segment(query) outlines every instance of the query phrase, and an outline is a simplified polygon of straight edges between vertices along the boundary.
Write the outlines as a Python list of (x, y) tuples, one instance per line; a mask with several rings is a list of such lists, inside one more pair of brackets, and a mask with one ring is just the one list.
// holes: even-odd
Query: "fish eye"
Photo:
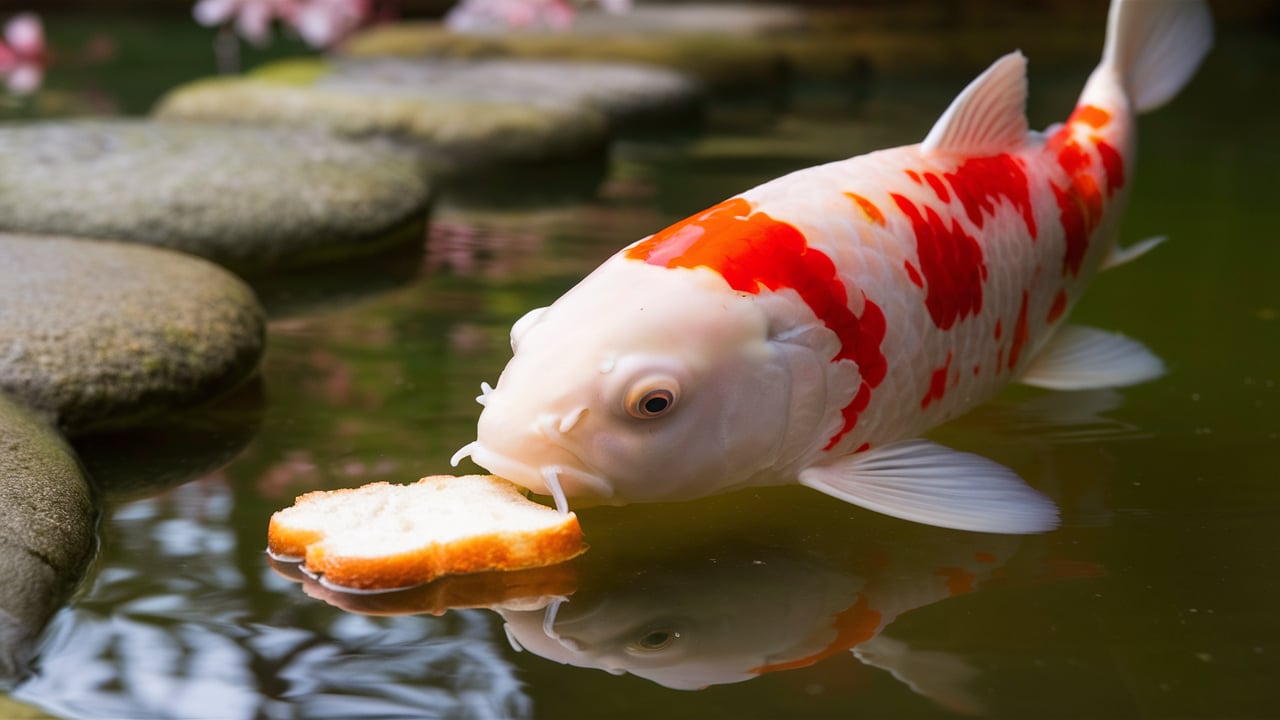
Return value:
[(673, 629), (659, 628), (651, 630), (630, 644), (631, 649), (643, 652), (656, 652), (667, 648), (681, 637), (681, 633)]
[(674, 407), (678, 396), (678, 386), (673, 378), (664, 376), (655, 378), (650, 378), (636, 384), (627, 395), (626, 406), (628, 412), (634, 417), (642, 419), (650, 419), (664, 415)]

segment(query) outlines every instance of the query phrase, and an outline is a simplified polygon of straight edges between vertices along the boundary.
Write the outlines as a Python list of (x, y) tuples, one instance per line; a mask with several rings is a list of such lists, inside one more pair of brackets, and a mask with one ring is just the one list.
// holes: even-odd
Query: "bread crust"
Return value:
[[(268, 527), (268, 552), (275, 560), (302, 561), (305, 571), (320, 576), (326, 586), (359, 591), (378, 591), (414, 587), (447, 575), (495, 571), (509, 571), (553, 565), (580, 555), (586, 548), (576, 514), (560, 515), (554, 510), (527, 500), (515, 485), (494, 476), (428, 476), (411, 485), (375, 483), (358, 488), (309, 492), (296, 498), (294, 506), (274, 513)], [(503, 494), (499, 507), (476, 507), (477, 515), (499, 513), (513, 508), (520, 513), (547, 511), (546, 521), (534, 529), (506, 529), (493, 527), (494, 520), (476, 521), (477, 532), (446, 540), (431, 537), (430, 528), (420, 529), (422, 540), (401, 551), (378, 554), (355, 554), (342, 551), (341, 536), (351, 530), (325, 515), (320, 509), (358, 501), (354, 493), (387, 495), (385, 502), (414, 502), (406, 489), (422, 483), (438, 483), (446, 499), (451, 490), (466, 483), (491, 485)], [(357, 519), (373, 527), (381, 520), (379, 506)]]

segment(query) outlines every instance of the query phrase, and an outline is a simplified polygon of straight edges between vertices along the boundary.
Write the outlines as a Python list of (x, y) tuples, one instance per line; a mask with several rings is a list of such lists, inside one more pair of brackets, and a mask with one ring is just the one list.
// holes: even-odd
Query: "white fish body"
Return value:
[(1104, 55), (1067, 122), (1042, 133), (1027, 130), (1025, 60), (1018, 52), (1003, 57), (959, 94), (923, 142), (798, 171), (744, 192), (624, 249), (548, 308), (532, 311), (512, 328), (513, 358), (483, 402), (477, 441), (460, 451), (491, 471), (552, 497), (563, 511), (572, 497), (610, 503), (684, 500), (743, 487), (797, 482), (864, 507), (932, 525), (993, 532), (1035, 532), (1057, 525), (1056, 507), (1003, 466), (913, 437), (989, 399), (1011, 380), (1060, 389), (1117, 386), (1148, 380), (1164, 371), (1161, 362), (1133, 340), (1061, 323), (1097, 269), (1140, 255), (1151, 243), (1120, 251), (1114, 241), (1133, 172), (1135, 114), (1165, 103), (1187, 82), (1211, 44), (1211, 20), (1203, 0), (1113, 0)]

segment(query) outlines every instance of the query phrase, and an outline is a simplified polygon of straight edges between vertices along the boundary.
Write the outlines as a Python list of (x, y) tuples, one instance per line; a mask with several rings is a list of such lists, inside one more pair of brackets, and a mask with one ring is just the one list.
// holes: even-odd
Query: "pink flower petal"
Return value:
[(19, 64), (7, 77), (7, 88), (13, 95), (28, 95), (34, 92), (41, 86), (43, 78), (43, 72), (39, 64)]
[(237, 16), (236, 22), (237, 30), (241, 36), (253, 44), (261, 46), (267, 44), (270, 40), (270, 24), (275, 13), (275, 9), (270, 2), (264, 2), (257, 0), (248, 3), (242, 6)]
[(21, 56), (29, 58), (39, 58), (43, 56), (45, 51), (45, 41), (43, 27), (39, 16), (33, 13), (22, 13), (12, 18), (5, 26), (4, 34), (7, 42), (14, 52)]
[(193, 16), (199, 24), (208, 27), (219, 25), (229, 21), (237, 9), (238, 0), (200, 0), (193, 9)]

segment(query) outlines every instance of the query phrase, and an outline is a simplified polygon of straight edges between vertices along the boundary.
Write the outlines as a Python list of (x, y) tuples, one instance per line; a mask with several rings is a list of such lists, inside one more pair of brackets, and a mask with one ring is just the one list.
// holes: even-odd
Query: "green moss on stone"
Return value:
[(291, 58), (266, 64), (258, 67), (251, 71), (248, 76), (253, 79), (271, 83), (299, 87), (308, 87), (330, 72), (330, 66), (325, 60), (318, 58)]

